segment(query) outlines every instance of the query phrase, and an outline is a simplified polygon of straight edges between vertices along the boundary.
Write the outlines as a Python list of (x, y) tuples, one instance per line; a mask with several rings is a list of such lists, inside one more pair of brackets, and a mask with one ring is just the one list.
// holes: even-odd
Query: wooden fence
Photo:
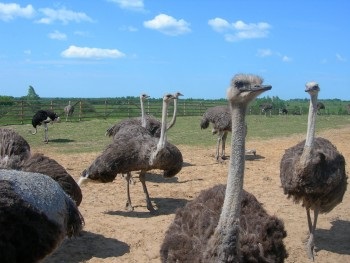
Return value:
[[(71, 121), (81, 121), (99, 118), (114, 118), (119, 119), (140, 116), (140, 104), (139, 99), (84, 99), (70, 100), (72, 105), (74, 106), (74, 112), (72, 116), (67, 118)], [(31, 123), (32, 116), (40, 109), (51, 110), (57, 113), (62, 119), (66, 118), (64, 111), (64, 107), (68, 104), (69, 100), (57, 99), (41, 99), (36, 101), (24, 100), (15, 100), (11, 102), (4, 103), (0, 103), (0, 125), (7, 125), (26, 124)], [(201, 116), (207, 108), (218, 105), (227, 105), (227, 101), (187, 101), (179, 99), (178, 102), (178, 111), (177, 116)], [(145, 106), (146, 114), (152, 115), (159, 118), (161, 117), (162, 107), (162, 100), (153, 100), (151, 99), (146, 101)], [(173, 104), (171, 104), (168, 111), (168, 114), (172, 115), (173, 109)]]

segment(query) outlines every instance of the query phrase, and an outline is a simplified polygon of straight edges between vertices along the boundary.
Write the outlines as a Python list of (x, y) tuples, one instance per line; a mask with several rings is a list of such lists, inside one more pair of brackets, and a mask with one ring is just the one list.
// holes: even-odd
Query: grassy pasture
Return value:
[[(46, 146), (59, 153), (66, 154), (97, 152), (101, 151), (112, 140), (104, 136), (106, 129), (120, 120), (113, 119), (94, 119), (89, 121), (73, 122), (63, 120), (62, 122), (49, 125), (49, 136), (50, 142)], [(307, 115), (293, 115), (283, 116), (275, 115), (268, 117), (261, 115), (247, 115), (248, 131), (248, 139), (267, 139), (277, 137), (283, 137), (295, 134), (306, 134)], [(201, 130), (199, 125), (201, 116), (192, 116), (188, 117), (178, 117), (176, 124), (168, 133), (168, 140), (175, 145), (208, 146), (214, 146), (216, 143), (217, 136), (211, 134), (211, 126), (205, 130)], [(316, 132), (328, 129), (340, 128), (350, 124), (350, 115), (321, 115), (317, 117), (317, 123)], [(27, 140), (32, 148), (44, 147), (43, 138), (44, 131), (42, 127), (38, 126), (38, 131), (36, 135), (31, 135), (33, 128), (30, 123), (22, 125), (11, 125), (2, 127), (13, 128)]]

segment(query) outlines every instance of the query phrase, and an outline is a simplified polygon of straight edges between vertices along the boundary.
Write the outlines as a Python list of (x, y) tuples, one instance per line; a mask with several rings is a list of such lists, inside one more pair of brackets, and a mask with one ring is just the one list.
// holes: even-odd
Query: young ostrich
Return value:
[[(335, 146), (329, 141), (320, 137), (315, 138), (315, 126), (317, 111), (317, 97), (320, 90), (319, 85), (313, 81), (306, 84), (306, 91), (310, 96), (310, 102), (306, 140), (303, 141), (285, 151), (280, 164), (280, 178), (284, 193), (296, 203), (301, 203), (306, 210), (309, 232), (309, 238), (307, 244), (307, 254), (310, 259), (314, 260), (314, 234), (319, 213), (328, 213), (341, 202), (347, 187), (347, 178), (345, 170), (345, 159), (337, 150)], [(310, 210), (314, 210), (314, 219), (312, 223), (310, 214)]]
[[(163, 97), (162, 125), (160, 138), (156, 138), (145, 128), (139, 125), (129, 125), (115, 136), (113, 141), (93, 162), (87, 169), (83, 171), (78, 183), (80, 185), (87, 179), (97, 180), (105, 183), (113, 181), (118, 173), (129, 174), (133, 171), (140, 171), (139, 180), (141, 181), (145, 195), (147, 204), (147, 209), (152, 213), (156, 213), (150, 200), (145, 180), (146, 174), (149, 170), (156, 169), (163, 170), (163, 176), (167, 178), (175, 176), (182, 169), (183, 159), (180, 150), (175, 146), (166, 141), (166, 113), (168, 105), (175, 96), (168, 94)], [(126, 207), (129, 211), (133, 209), (131, 203), (128, 185), (127, 183), (127, 202)]]
[(76, 182), (58, 162), (50, 158), (38, 153), (32, 154), (28, 143), (25, 139), (12, 129), (0, 128), (0, 169), (7, 169), (20, 170), (22, 171), (40, 173), (50, 177), (59, 183), (62, 188), (76, 203), (78, 207), (82, 200), (82, 194), (80, 188)]
[(232, 79), (231, 86), (227, 91), (232, 117), (232, 132), (231, 155), (227, 182), (227, 186), (219, 185), (201, 192), (197, 198), (190, 202), (183, 208), (177, 210), (174, 220), (167, 231), (160, 250), (162, 262), (283, 262), (287, 255), (282, 239), (286, 237), (283, 222), (274, 216), (269, 216), (253, 195), (243, 190), (243, 183), (245, 160), (245, 115), (248, 103), (265, 91), (270, 90), (271, 86), (262, 84), (262, 80), (259, 76), (239, 74)]
[(68, 117), (69, 117), (73, 115), (75, 109), (73, 105), (71, 105), (71, 101), (69, 101), (68, 105), (64, 107), (64, 111), (66, 116), (66, 123), (68, 119)]
[(58, 248), (65, 237), (77, 236), (82, 229), (84, 220), (77, 207), (71, 199), (54, 180), (42, 174), (4, 169), (0, 171), (0, 255), (1, 263), (24, 262), (38, 262)]
[(32, 119), (32, 124), (35, 129), (35, 131), (31, 133), (34, 135), (37, 133), (37, 126), (39, 126), (43, 125), (44, 127), (44, 142), (47, 143), (48, 143), (48, 123), (57, 122), (60, 120), (59, 116), (55, 113), (51, 111), (47, 110), (38, 110), (34, 115)]

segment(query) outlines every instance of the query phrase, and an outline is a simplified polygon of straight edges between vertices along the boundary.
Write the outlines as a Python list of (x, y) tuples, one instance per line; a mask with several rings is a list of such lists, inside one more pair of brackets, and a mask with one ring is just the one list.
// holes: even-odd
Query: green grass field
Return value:
[[(60, 153), (79, 153), (98, 152), (102, 150), (112, 139), (104, 136), (106, 129), (118, 121), (114, 119), (94, 119), (94, 120), (78, 122), (67, 122), (63, 121), (49, 126), (49, 137), (50, 141), (47, 146)], [(302, 115), (276, 116), (268, 117), (260, 115), (247, 115), (248, 131), (248, 139), (267, 139), (276, 137), (287, 136), (294, 134), (302, 134), (306, 133), (307, 119), (307, 115)], [(217, 136), (211, 134), (211, 126), (207, 129), (201, 130), (199, 125), (201, 116), (193, 116), (191, 117), (178, 117), (175, 125), (168, 133), (168, 140), (172, 143), (176, 145), (207, 146), (214, 146), (216, 143)], [(317, 131), (344, 127), (350, 124), (350, 115), (321, 115), (317, 117)], [(11, 125), (6, 127), (15, 129), (18, 132), (28, 141), (32, 148), (40, 147), (44, 146), (43, 139), (44, 132), (43, 127), (38, 126), (38, 133), (35, 135), (31, 135), (33, 128), (29, 123), (22, 125)]]

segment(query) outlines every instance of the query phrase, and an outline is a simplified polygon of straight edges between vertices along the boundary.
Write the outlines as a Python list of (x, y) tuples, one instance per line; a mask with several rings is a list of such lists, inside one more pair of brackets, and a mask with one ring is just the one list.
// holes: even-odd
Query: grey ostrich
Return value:
[(283, 222), (274, 216), (269, 216), (254, 196), (243, 190), (243, 184), (245, 160), (245, 116), (248, 103), (265, 91), (271, 89), (271, 86), (262, 85), (262, 80), (259, 76), (239, 74), (233, 78), (227, 93), (232, 115), (232, 132), (231, 155), (227, 182), (227, 186), (218, 185), (201, 192), (197, 198), (190, 202), (183, 208), (178, 209), (174, 219), (167, 231), (160, 250), (162, 262), (283, 262), (287, 255), (282, 239), (286, 237)]
[(69, 101), (68, 105), (64, 107), (64, 111), (66, 116), (66, 123), (68, 119), (68, 117), (69, 117), (73, 115), (75, 109), (73, 105), (71, 105), (71, 101)]
[(4, 128), (0, 128), (0, 168), (14, 169), (18, 167), (22, 161), (29, 158), (30, 154), (30, 147), (28, 143), (25, 139), (12, 129)]
[[(310, 82), (306, 84), (306, 91), (310, 96), (310, 102), (306, 140), (305, 140), (286, 150), (281, 160), (280, 167), (280, 178), (284, 193), (296, 203), (301, 203), (306, 210), (309, 232), (309, 238), (307, 244), (307, 254), (310, 259), (314, 260), (314, 237), (318, 215), (320, 213), (328, 213), (341, 202), (347, 187), (347, 178), (345, 170), (345, 159), (337, 150), (335, 146), (328, 140), (320, 137), (315, 138), (315, 126), (317, 111), (317, 97), (320, 90), (319, 85), (315, 82)], [(314, 218), (312, 223), (310, 214), (310, 210), (314, 210)]]
[[(146, 185), (146, 175), (149, 170), (156, 169), (163, 170), (163, 176), (167, 178), (175, 176), (182, 169), (183, 159), (180, 150), (172, 144), (166, 141), (166, 113), (168, 105), (175, 96), (168, 94), (163, 97), (162, 126), (160, 138), (155, 137), (145, 128), (137, 124), (127, 126), (124, 131), (117, 133), (112, 142), (92, 163), (88, 168), (83, 171), (78, 183), (80, 185), (87, 179), (97, 180), (105, 183), (113, 181), (118, 173), (127, 174), (133, 171), (140, 171), (139, 180), (141, 181), (147, 204), (147, 208), (152, 214), (156, 212), (151, 203)], [(126, 207), (129, 211), (133, 209), (131, 203), (129, 189), (127, 189), (127, 202)]]
[(64, 192), (57, 182), (50, 178), (42, 174), (11, 170), (0, 169), (0, 258), (2, 263), (25, 262), (38, 262), (58, 248), (66, 236), (70, 237), (77, 236), (83, 227), (84, 220), (73, 200)]
[[(201, 129), (205, 129), (208, 128), (210, 122), (213, 126), (212, 130), (212, 134), (218, 134), (217, 142), (216, 147), (216, 152), (215, 156), (217, 161), (221, 162), (226, 159), (225, 152), (226, 141), (228, 133), (232, 131), (232, 121), (230, 108), (227, 104), (223, 106), (216, 106), (208, 108), (202, 117), (200, 124)], [(245, 152), (250, 153), (256, 154), (256, 150), (252, 149)], [(245, 125), (245, 132), (247, 135), (247, 125)], [(220, 152), (220, 144), (221, 146), (221, 155)]]
[(262, 103), (264, 104), (260, 104), (259, 107), (261, 109), (261, 113), (263, 113), (265, 114), (266, 117), (267, 115), (268, 110), (270, 114), (269, 113), (270, 117), (272, 112), (273, 106), (271, 103)]
[(31, 153), (29, 144), (25, 139), (12, 129), (0, 128), (0, 169), (9, 169), (40, 173), (50, 177), (59, 183), (62, 188), (76, 203), (79, 206), (82, 200), (82, 193), (80, 188), (73, 178), (57, 161), (38, 153)]
[[(127, 126), (136, 124), (140, 125), (145, 128), (155, 137), (160, 137), (161, 129), (161, 121), (152, 116), (146, 114), (145, 111), (144, 104), (145, 100), (150, 97), (146, 94), (141, 94), (140, 99), (141, 117), (131, 118), (125, 119), (119, 122), (106, 130), (106, 136), (113, 137), (121, 130)], [(179, 96), (184, 96), (180, 92), (176, 92), (173, 96), (174, 96), (174, 109), (172, 118), (167, 127), (167, 130), (173, 127), (176, 121), (177, 109), (177, 101)]]
[(32, 124), (35, 129), (35, 131), (31, 133), (34, 135), (37, 133), (37, 126), (39, 126), (43, 125), (44, 127), (44, 142), (47, 143), (48, 143), (48, 123), (57, 122), (60, 120), (59, 116), (55, 113), (51, 111), (47, 110), (40, 110), (36, 112), (32, 118)]

